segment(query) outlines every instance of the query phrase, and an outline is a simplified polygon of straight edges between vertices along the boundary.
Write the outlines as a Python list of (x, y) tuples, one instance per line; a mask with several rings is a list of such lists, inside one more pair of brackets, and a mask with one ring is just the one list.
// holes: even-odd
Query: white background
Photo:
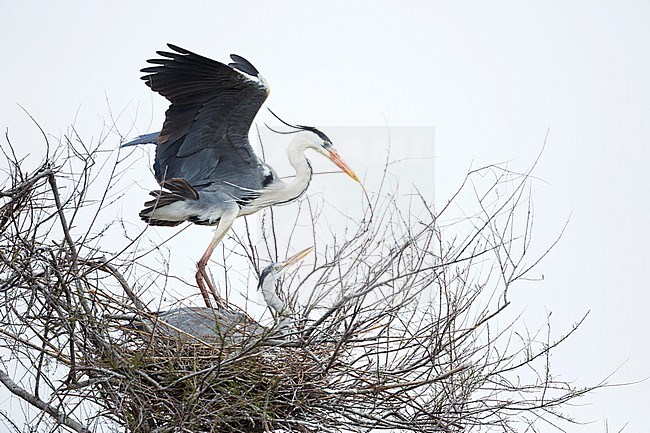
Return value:
[[(590, 309), (586, 324), (552, 360), (556, 374), (581, 386), (598, 382), (620, 367), (609, 383), (635, 382), (650, 376), (650, 357), (647, 279), (650, 203), (650, 3), (644, 1), (448, 2), (369, 2), (328, 1), (319, 6), (310, 2), (89, 2), (83, 1), (19, 2), (0, 0), (0, 31), (2, 54), (0, 69), (0, 127), (7, 128), (15, 146), (39, 160), (44, 146), (35, 127), (17, 104), (22, 105), (48, 133), (61, 137), (72, 123), (85, 139), (95, 139), (110, 120), (109, 110), (134, 129), (121, 131), (131, 136), (160, 128), (167, 101), (151, 92), (139, 79), (146, 60), (170, 42), (215, 59), (226, 60), (229, 53), (242, 54), (257, 66), (272, 85), (269, 106), (292, 122), (320, 126), (434, 126), (436, 147), (393, 148), (393, 158), (420, 158), (403, 171), (401, 184), (413, 183), (440, 202), (459, 184), (468, 168), (507, 160), (512, 169), (524, 170), (535, 158), (550, 127), (548, 143), (535, 174), (546, 182), (535, 183), (535, 237), (544, 246), (570, 221), (562, 241), (538, 269), (544, 282), (524, 285), (512, 295), (517, 308), (534, 317), (551, 310), (556, 336)], [(571, 432), (605, 432), (605, 418), (611, 431), (647, 432), (650, 381), (603, 390), (579, 399), (580, 406), (564, 410), (589, 425), (568, 427)], [(350, 146), (333, 138), (341, 154), (360, 175), (369, 176), (385, 149)], [(137, 224), (136, 214), (147, 189), (156, 187), (149, 173), (144, 169), (133, 176), (142, 186), (122, 215)], [(205, 228), (181, 234), (194, 256), (203, 248), (212, 232)], [(335, 187), (324, 177), (314, 186), (332, 192)], [(435, 157), (435, 171), (422, 169), (428, 157)], [(283, 149), (270, 161), (281, 168)], [(549, 424), (540, 424), (541, 431), (557, 431)], [(317, 162), (319, 169), (330, 169), (326, 162)], [(192, 275), (189, 260), (182, 269)], [(2, 396), (0, 407), (10, 404)], [(267, 112), (259, 120), (270, 121)]]

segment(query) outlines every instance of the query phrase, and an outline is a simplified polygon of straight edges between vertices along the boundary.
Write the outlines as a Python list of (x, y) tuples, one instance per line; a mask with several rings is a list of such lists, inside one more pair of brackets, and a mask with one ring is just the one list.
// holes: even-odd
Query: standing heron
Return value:
[(314, 127), (293, 125), (278, 119), (293, 129), (287, 133), (295, 134), (288, 147), (288, 158), (297, 173), (291, 182), (283, 182), (275, 171), (255, 154), (249, 142), (248, 135), (253, 120), (269, 93), (267, 82), (250, 62), (238, 55), (231, 55), (232, 63), (226, 65), (168, 43), (173, 52), (157, 51), (162, 58), (148, 60), (153, 66), (142, 69), (146, 74), (142, 78), (150, 88), (171, 101), (161, 132), (141, 136), (123, 146), (151, 143), (156, 143), (156, 156), (153, 168), (161, 189), (150, 192), (154, 199), (147, 202), (139, 216), (150, 225), (175, 226), (185, 221), (203, 225), (217, 225), (214, 236), (197, 265), (196, 280), (207, 307), (211, 306), (207, 289), (219, 303), (218, 297), (206, 269), (209, 258), (237, 217), (251, 214), (269, 206), (290, 203), (306, 192), (313, 173), (305, 152), (308, 148), (327, 157), (358, 183), (359, 179), (339, 155), (326, 135)]

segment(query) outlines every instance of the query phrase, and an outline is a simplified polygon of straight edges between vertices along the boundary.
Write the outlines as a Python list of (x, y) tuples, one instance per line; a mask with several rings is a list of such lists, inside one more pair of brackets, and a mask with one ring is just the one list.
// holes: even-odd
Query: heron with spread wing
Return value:
[(226, 65), (173, 45), (167, 44), (173, 52), (157, 51), (161, 58), (148, 60), (153, 66), (142, 69), (145, 74), (142, 78), (149, 87), (171, 101), (161, 132), (143, 135), (122, 146), (128, 146), (146, 143), (156, 143), (156, 155), (153, 167), (155, 176), (161, 188), (150, 193), (153, 197), (139, 214), (149, 225), (174, 226), (186, 221), (202, 225), (216, 225), (214, 236), (197, 265), (196, 280), (206, 304), (210, 308), (209, 292), (219, 302), (217, 293), (206, 270), (212, 252), (228, 231), (237, 217), (251, 214), (269, 206), (290, 203), (306, 192), (313, 173), (304, 151), (311, 149), (331, 160), (354, 180), (359, 181), (358, 177), (339, 155), (326, 135), (314, 127), (293, 125), (278, 119), (292, 130), (288, 133), (295, 134), (287, 149), (289, 161), (296, 171), (295, 177), (289, 182), (282, 181), (274, 170), (255, 154), (249, 142), (248, 135), (253, 120), (269, 93), (268, 84), (251, 63), (238, 55), (230, 55), (233, 62)]

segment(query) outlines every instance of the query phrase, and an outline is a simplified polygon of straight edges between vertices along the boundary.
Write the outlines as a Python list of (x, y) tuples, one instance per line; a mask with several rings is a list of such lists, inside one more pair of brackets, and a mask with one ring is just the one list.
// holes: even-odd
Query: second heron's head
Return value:
[(270, 283), (274, 285), (278, 278), (284, 274), (289, 269), (293, 266), (299, 263), (313, 251), (315, 247), (309, 247), (281, 262), (272, 263), (261, 271), (259, 279), (259, 288)]

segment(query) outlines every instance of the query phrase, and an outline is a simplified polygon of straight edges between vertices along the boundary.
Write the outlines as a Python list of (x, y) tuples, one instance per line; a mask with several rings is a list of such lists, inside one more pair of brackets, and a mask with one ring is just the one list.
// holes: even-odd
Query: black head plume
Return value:
[(282, 134), (290, 134), (295, 133), (301, 131), (309, 131), (314, 133), (320, 137), (323, 141), (331, 143), (331, 140), (321, 131), (314, 127), (301, 125), (294, 125), (287, 122), (282, 119), (269, 108), (267, 108), (272, 115), (282, 123), (287, 126), (294, 129), (294, 131), (290, 131), (284, 132), (275, 130), (267, 125), (266, 125), (271, 131)]

